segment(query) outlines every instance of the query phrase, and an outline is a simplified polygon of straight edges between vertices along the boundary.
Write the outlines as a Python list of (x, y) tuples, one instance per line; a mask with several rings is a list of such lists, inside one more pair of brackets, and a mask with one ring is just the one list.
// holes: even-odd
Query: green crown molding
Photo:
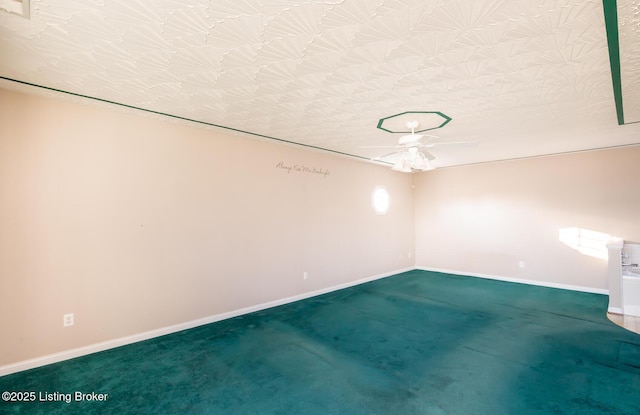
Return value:
[(386, 117), (382, 118), (378, 121), (377, 128), (384, 131), (391, 133), (411, 133), (412, 131), (410, 130), (394, 131), (383, 127), (384, 122), (387, 120), (405, 115), (406, 114), (436, 114), (441, 117), (442, 117), (443, 121), (441, 124), (435, 127), (427, 128), (415, 131), (415, 133), (418, 133), (436, 129), (441, 128), (445, 125), (452, 120), (452, 118), (439, 111), (407, 111), (400, 113), (396, 114)]
[(617, 15), (617, 0), (602, 0), (603, 4), (608, 47), (613, 88), (618, 124), (623, 126), (624, 120), (622, 92), (620, 55), (619, 46), (618, 16)]

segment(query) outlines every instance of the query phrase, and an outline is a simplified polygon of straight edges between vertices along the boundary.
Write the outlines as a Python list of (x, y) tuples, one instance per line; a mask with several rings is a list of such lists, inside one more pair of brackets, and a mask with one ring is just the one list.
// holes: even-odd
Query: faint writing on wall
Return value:
[(315, 174), (320, 175), (325, 178), (330, 175), (329, 169), (325, 169), (314, 167), (310, 167), (302, 165), (296, 164), (288, 164), (281, 161), (276, 164), (275, 168), (284, 170), (288, 173), (302, 173)]

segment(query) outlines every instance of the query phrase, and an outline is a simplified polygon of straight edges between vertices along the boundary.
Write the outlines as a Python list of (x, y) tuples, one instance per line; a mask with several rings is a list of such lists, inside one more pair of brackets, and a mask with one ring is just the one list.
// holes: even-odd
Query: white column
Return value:
[(608, 311), (612, 313), (623, 314), (623, 303), (622, 280), (622, 265), (621, 255), (624, 242), (623, 240), (616, 238), (612, 238), (607, 245), (608, 253), (608, 268), (607, 272), (609, 292), (609, 302)]

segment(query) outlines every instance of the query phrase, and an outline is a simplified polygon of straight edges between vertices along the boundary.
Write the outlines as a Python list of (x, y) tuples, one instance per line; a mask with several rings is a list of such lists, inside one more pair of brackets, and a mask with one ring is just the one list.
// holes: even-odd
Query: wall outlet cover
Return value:
[(67, 327), (75, 325), (74, 324), (74, 314), (72, 313), (68, 313), (70, 314), (64, 314), (63, 317), (63, 327)]

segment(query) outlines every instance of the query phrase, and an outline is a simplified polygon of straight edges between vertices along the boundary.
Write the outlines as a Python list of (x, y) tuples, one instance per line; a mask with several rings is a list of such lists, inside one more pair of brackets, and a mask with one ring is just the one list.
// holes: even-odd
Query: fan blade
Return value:
[(427, 151), (423, 150), (421, 150), (421, 151), (427, 160), (431, 161), (435, 160), (436, 157), (432, 155), (432, 154)]
[(374, 158), (374, 160), (377, 160), (382, 159), (389, 156), (402, 152), (402, 150), (398, 151), (396, 151), (380, 156)]
[(411, 133), (413, 134), (405, 135), (399, 138), (398, 143), (400, 145), (406, 145), (412, 143), (418, 142), (423, 136), (424, 135), (415, 134)]
[(361, 146), (358, 148), (397, 148), (400, 146), (394, 145), (389, 145), (385, 146)]
[(425, 144), (428, 146), (450, 145), (477, 145), (477, 142), (473, 141), (454, 141), (450, 142), (432, 142)]

